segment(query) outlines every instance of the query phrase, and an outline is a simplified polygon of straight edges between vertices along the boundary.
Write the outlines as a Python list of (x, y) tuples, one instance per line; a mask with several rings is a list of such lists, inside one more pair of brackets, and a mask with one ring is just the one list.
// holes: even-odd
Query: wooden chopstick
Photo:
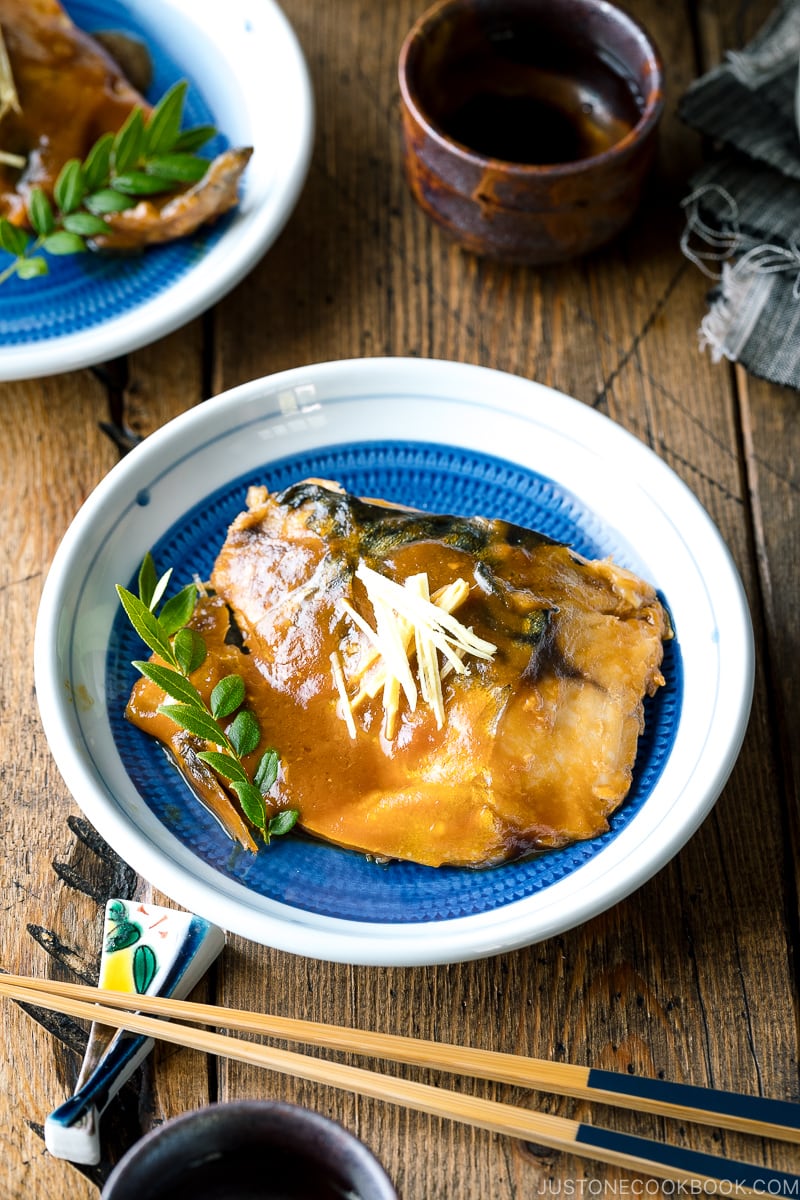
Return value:
[(224, 1009), (211, 1005), (147, 995), (135, 996), (82, 985), (0, 974), (0, 986), (12, 985), (51, 992), (122, 1009), (142, 1011), (170, 1019), (182, 1020), (380, 1058), (549, 1092), (759, 1136), (800, 1143), (800, 1104), (685, 1084), (439, 1042), (241, 1010)]
[[(78, 998), (76, 993), (113, 1001), (114, 1005), (153, 1009), (183, 1019), (200, 1009), (202, 1021), (218, 1024), (247, 1020), (247, 1031), (266, 1032), (261, 1021), (256, 1031), (251, 1024), (259, 1015), (152, 997), (125, 995), (78, 985), (28, 979), (24, 977), (0, 974), (0, 993), (22, 1002), (118, 1028), (356, 1093), (616, 1165), (630, 1170), (699, 1186), (726, 1183), (736, 1185), (737, 1194), (797, 1195), (800, 1177), (749, 1163), (731, 1160), (571, 1120), (317, 1058), (184, 1025)], [(362, 1044), (354, 1044), (353, 1031), (348, 1031), (351, 1040), (336, 1047), (361, 1052)], [(292, 1026), (307, 1027), (305, 1022), (289, 1022)], [(454, 1063), (445, 1069), (460, 1071)], [(405, 1044), (413, 1039), (395, 1039)], [(318, 1030), (338, 1027), (317, 1026)]]

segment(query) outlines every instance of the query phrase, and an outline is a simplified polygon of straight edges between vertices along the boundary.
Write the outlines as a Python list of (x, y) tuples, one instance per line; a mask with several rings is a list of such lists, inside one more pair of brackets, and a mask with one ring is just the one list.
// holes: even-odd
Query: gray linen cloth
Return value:
[(682, 245), (685, 254), (716, 282), (700, 332), (701, 345), (708, 346), (715, 360), (739, 361), (756, 376), (800, 389), (800, 146), (795, 105), (800, 49), (800, 0), (785, 0), (745, 50), (729, 53), (725, 62), (695, 82), (682, 98), (678, 112), (685, 122), (720, 143), (719, 154), (690, 179), (691, 193), (684, 202), (687, 219)]

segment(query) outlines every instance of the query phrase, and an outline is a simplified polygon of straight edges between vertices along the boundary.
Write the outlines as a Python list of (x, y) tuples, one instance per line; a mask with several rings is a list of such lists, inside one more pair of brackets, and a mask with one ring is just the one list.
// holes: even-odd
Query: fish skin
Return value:
[[(663, 641), (672, 636), (668, 615), (651, 585), (608, 560), (592, 563), (543, 535), (501, 521), (422, 513), (348, 496), (338, 487), (311, 480), (272, 496), (265, 488), (250, 490), (247, 509), (233, 522), (212, 574), (212, 586), (230, 607), (271, 699), (281, 710), (272, 740), (288, 765), (275, 794), (282, 804), (300, 808), (302, 826), (321, 837), (380, 856), (481, 867), (600, 834), (628, 793), (643, 719), (643, 698), (662, 686)], [(339, 614), (338, 599), (345, 598), (369, 621), (373, 617), (354, 574), (360, 560), (400, 581), (420, 568), (428, 571), (433, 587), (468, 571), (471, 594), (458, 618), (500, 646), (493, 662), (471, 662), (467, 675), (448, 678), (445, 727), (438, 732), (425, 711), (403, 712), (397, 737), (390, 742), (379, 734), (379, 702), (357, 713), (358, 735), (354, 745), (335, 716), (336, 695), (327, 670), (328, 653), (352, 636)], [(311, 723), (299, 736), (286, 731), (291, 711), (299, 727)], [(339, 799), (319, 799), (322, 782)], [(335, 767), (324, 777), (326, 757)], [(325, 754), (314, 748), (322, 738)]]

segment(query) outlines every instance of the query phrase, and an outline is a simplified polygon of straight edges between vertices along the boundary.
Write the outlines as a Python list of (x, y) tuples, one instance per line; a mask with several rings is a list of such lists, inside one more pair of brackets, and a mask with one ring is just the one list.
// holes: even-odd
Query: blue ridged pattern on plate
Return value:
[[(604, 836), (482, 872), (460, 868), (431, 868), (403, 862), (376, 864), (363, 855), (292, 834), (254, 856), (235, 846), (191, 793), (158, 744), (124, 720), (123, 709), (136, 676), (129, 663), (142, 654), (141, 644), (120, 611), (114, 627), (107, 663), (108, 708), (118, 751), (136, 788), (160, 821), (202, 860), (257, 893), (298, 908), (332, 917), (369, 922), (411, 923), (444, 920), (490, 911), (538, 892), (585, 864), (626, 827), (647, 800), (669, 755), (680, 716), (682, 677), (677, 641), (666, 643), (663, 669), (667, 684), (646, 705), (646, 727), (639, 746), (632, 789)], [(380, 442), (326, 448), (270, 463), (263, 471), (239, 478), (187, 513), (153, 548), (157, 569), (173, 566), (176, 589), (196, 575), (207, 579), (230, 522), (245, 508), (245, 491), (250, 484), (265, 484), (273, 492), (308, 476), (337, 479), (353, 494), (380, 497), (434, 511), (502, 518), (570, 543), (579, 553), (592, 558), (614, 555), (624, 566), (613, 532), (572, 495), (549, 479), (511, 463), (458, 448), (414, 443)]]
[[(11, 276), (0, 288), (0, 346), (25, 345), (72, 335), (122, 315), (152, 300), (192, 269), (225, 232), (230, 218), (223, 217), (219, 222), (185, 239), (152, 248), (134, 256), (83, 254), (56, 257), (47, 255), (49, 274), (26, 282)], [(184, 109), (185, 126), (216, 123), (202, 97), (201, 85), (180, 68), (164, 48), (153, 43), (125, 6), (113, 0), (67, 0), (65, 7), (77, 26), (88, 32), (112, 29), (126, 31), (146, 41), (153, 64), (153, 81), (146, 98), (154, 104), (174, 82), (185, 78), (189, 83)], [(202, 155), (212, 157), (226, 146), (220, 135), (201, 150)], [(12, 260), (0, 251), (0, 270)]]

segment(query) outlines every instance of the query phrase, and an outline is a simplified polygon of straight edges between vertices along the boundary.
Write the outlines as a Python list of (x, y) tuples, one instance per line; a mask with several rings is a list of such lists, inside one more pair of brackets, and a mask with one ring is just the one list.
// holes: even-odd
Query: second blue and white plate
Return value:
[[(55, 558), (42, 599), (36, 638), (36, 686), (46, 733), (65, 780), (89, 819), (128, 862), (174, 900), (241, 935), (300, 954), (355, 963), (402, 965), (449, 961), (488, 955), (554, 935), (601, 911), (643, 883), (683, 845), (714, 803), (732, 767), (744, 734), (752, 690), (752, 633), (741, 585), (721, 537), (689, 491), (662, 461), (613, 422), (564, 395), (512, 375), (447, 362), (370, 358), (309, 366), (246, 385), (189, 411), (147, 439), (108, 475), (79, 512)], [(501, 517), (546, 532), (591, 557), (611, 556), (655, 583), (670, 609), (677, 636), (665, 649), (666, 685), (648, 705), (632, 790), (602, 837), (487, 871), (372, 862), (362, 855), (293, 834), (255, 856), (236, 848), (186, 788), (158, 745), (124, 720), (123, 712), (142, 647), (119, 611), (113, 583), (131, 583), (148, 548), (179, 583), (208, 575), (229, 523), (243, 507), (248, 484), (265, 483), (272, 491), (308, 475), (337, 478), (351, 491), (441, 511)]]
[[(14, 277), (0, 285), (0, 380), (21, 379), (62, 372), (102, 362), (165, 336), (211, 306), (251, 270), (276, 238), (293, 209), (306, 176), (313, 142), (313, 98), (305, 60), (294, 33), (275, 0), (226, 0), (223, 20), (214, 0), (67, 0), (64, 5), (75, 23), (84, 31), (122, 30), (145, 40), (153, 62), (153, 81), (147, 97), (154, 103), (180, 78), (189, 81), (184, 114), (185, 125), (215, 124), (221, 134), (202, 153), (214, 154), (227, 145), (252, 146), (254, 151), (243, 177), (238, 208), (192, 236), (149, 249), (137, 257), (85, 254), (49, 259), (50, 274), (23, 282)], [(0, 252), (0, 268), (12, 260)]]

